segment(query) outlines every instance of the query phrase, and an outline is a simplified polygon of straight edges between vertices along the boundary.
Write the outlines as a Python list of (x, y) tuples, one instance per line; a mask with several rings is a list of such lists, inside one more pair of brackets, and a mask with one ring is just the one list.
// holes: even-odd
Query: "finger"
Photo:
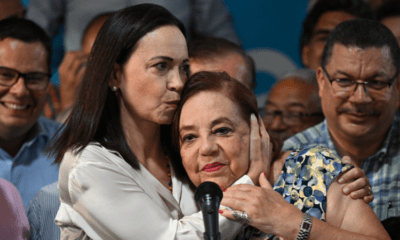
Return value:
[(369, 189), (370, 186), (369, 183), (368, 179), (364, 177), (365, 178), (360, 178), (350, 183), (346, 184), (343, 188), (343, 193), (346, 195), (351, 194), (349, 193), (355, 192), (359, 190), (364, 189), (364, 188)]
[(354, 199), (362, 199), (366, 196), (370, 196), (371, 194), (371, 190), (370, 192), (369, 188), (362, 188), (364, 189), (359, 189), (354, 191), (350, 193), (350, 197)]
[(342, 159), (342, 163), (347, 164), (351, 164), (351, 158), (348, 156), (344, 156)]
[(72, 63), (71, 70), (76, 76), (86, 65), (87, 61), (87, 57), (82, 57), (84, 58), (80, 58), (74, 59), (76, 60)]
[(270, 189), (272, 189), (272, 187), (268, 180), (267, 181), (266, 173), (261, 173), (259, 179), (260, 186), (263, 188)]
[[(341, 175), (338, 180), (338, 183), (343, 184), (343, 183), (347, 183), (353, 180), (359, 179), (360, 178), (364, 178), (367, 180), (368, 180), (365, 176), (365, 172), (360, 168), (356, 167), (347, 171), (342, 174)], [(368, 183), (369, 185), (369, 180)]]
[(367, 204), (371, 203), (374, 199), (374, 195), (367, 195), (369, 196), (364, 196), (363, 198), (364, 202), (368, 203)]
[[(221, 208), (220, 207), (219, 212), (220, 215), (230, 219), (234, 220), (243, 224), (245, 223), (249, 223), (250, 222), (250, 219), (247, 213), (246, 214), (247, 218), (249, 221), (242, 221), (244, 220), (240, 218), (239, 215), (243, 213), (243, 211), (233, 210), (232, 210)], [(235, 212), (236, 212), (236, 214), (232, 214)]]
[(260, 153), (261, 147), (260, 141), (259, 126), (257, 120), (257, 119), (254, 114), (251, 114), (251, 127), (250, 140), (251, 138), (250, 147), (250, 159), (251, 161), (255, 160), (259, 160), (260, 159), (255, 159), (255, 156), (260, 156), (261, 152)]

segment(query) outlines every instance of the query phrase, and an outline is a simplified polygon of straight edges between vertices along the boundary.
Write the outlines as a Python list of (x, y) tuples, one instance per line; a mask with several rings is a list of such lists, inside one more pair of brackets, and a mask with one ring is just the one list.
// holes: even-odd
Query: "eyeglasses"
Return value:
[(28, 89), (33, 90), (44, 90), (47, 86), (49, 82), (51, 75), (47, 73), (40, 72), (36, 72), (22, 73), (14, 69), (4, 67), (0, 67), (0, 85), (3, 86), (10, 88), (17, 82), (20, 77), (23, 77), (25, 81), (25, 85)]
[(300, 124), (308, 118), (313, 117), (319, 117), (323, 118), (324, 116), (322, 112), (311, 113), (291, 112), (287, 112), (276, 110), (266, 110), (264, 114), (264, 121), (267, 125), (273, 122), (276, 116), (280, 115), (283, 123), (288, 126), (295, 126)]
[(398, 71), (395, 75), (390, 81), (386, 82), (374, 80), (357, 82), (353, 80), (344, 78), (332, 79), (331, 78), (324, 67), (322, 67), (323, 70), (327, 78), (330, 82), (334, 92), (337, 93), (343, 93), (347, 95), (350, 95), (355, 92), (355, 91), (360, 83), (363, 87), (365, 92), (367, 93), (367, 91), (370, 95), (377, 96), (382, 96), (386, 95), (389, 89), (396, 79), (398, 75)]

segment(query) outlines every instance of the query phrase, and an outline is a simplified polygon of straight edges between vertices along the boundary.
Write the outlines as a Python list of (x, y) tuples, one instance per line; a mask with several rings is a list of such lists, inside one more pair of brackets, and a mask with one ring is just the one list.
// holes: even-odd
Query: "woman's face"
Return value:
[(189, 69), (189, 64), (186, 40), (181, 31), (175, 26), (162, 26), (148, 33), (139, 40), (136, 49), (123, 67), (116, 65), (112, 78), (110, 82), (110, 86), (117, 86), (120, 90), (120, 101), (121, 114), (123, 118), (126, 116), (135, 119), (143, 120), (161, 124), (170, 124), (180, 98), (180, 94), (187, 77)]
[(187, 172), (190, 179), (196, 186), (205, 181), (211, 181), (216, 183), (222, 187), (228, 187), (246, 173), (247, 173), (249, 165), (249, 149), (250, 129), (248, 123), (241, 117), (239, 108), (228, 98), (220, 93), (210, 91), (208, 92), (202, 92), (191, 97), (183, 106), (180, 118), (179, 129), (180, 152), (183, 165)]

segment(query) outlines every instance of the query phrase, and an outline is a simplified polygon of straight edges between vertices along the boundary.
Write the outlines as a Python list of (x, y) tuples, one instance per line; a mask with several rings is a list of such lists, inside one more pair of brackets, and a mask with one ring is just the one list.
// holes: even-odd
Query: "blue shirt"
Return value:
[(30, 234), (31, 240), (54, 239), (60, 239), (60, 229), (58, 225), (56, 225), (54, 220), (57, 214), (60, 204), (59, 192), (58, 187), (58, 182), (54, 183), (46, 186), (39, 190), (31, 201), (27, 210), (27, 215), (31, 230)]
[(49, 158), (43, 154), (44, 149), (56, 131), (60, 128), (61, 124), (41, 116), (31, 131), (27, 141), (23, 144), (15, 157), (11, 157), (7, 152), (0, 148), (0, 177), (14, 184), (20, 193), (26, 210), (29, 203), (33, 197), (41, 188), (58, 180), (58, 165), (53, 165), (54, 158)]
[[(373, 210), (381, 221), (387, 218), (395, 216), (400, 216), (400, 138), (399, 117), (397, 113), (392, 123), (391, 127), (376, 153), (363, 160), (361, 166), (370, 182), (374, 196), (374, 200), (370, 204)], [(284, 142), (283, 151), (292, 150), (298, 150), (320, 145), (328, 147), (332, 152), (341, 157), (336, 148), (332, 140), (328, 130), (327, 121), (325, 120), (321, 123), (295, 135)]]

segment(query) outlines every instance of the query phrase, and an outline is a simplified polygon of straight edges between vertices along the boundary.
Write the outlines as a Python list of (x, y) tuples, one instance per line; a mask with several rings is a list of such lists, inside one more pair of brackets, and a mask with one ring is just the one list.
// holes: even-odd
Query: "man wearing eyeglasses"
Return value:
[(317, 77), (323, 112), (326, 118), (324, 122), (295, 135), (284, 143), (284, 150), (301, 149), (307, 146), (318, 145), (324, 145), (330, 148), (339, 156), (350, 156), (354, 165), (363, 168), (372, 186), (374, 200), (370, 205), (380, 220), (395, 216), (400, 216), (400, 137), (399, 116), (396, 110), (397, 102), (399, 98), (398, 81), (397, 77), (400, 69), (400, 49), (395, 38), (388, 28), (377, 22), (370, 20), (351, 20), (338, 25), (329, 36), (323, 54), (321, 65), (317, 71)]
[(298, 69), (287, 73), (274, 84), (268, 94), (263, 115), (263, 120), (266, 128), (269, 133), (273, 133), (281, 138), (281, 140), (285, 140), (293, 135), (319, 123), (324, 120), (324, 116), (322, 112), (320, 99), (318, 95), (318, 87), (315, 70), (309, 69)]
[(28, 20), (15, 18), (11, 18), (0, 21), (0, 177), (9, 181), (15, 185), (19, 191), (26, 208), (34, 194), (42, 187), (58, 180), (58, 167), (52, 164), (52, 160), (43, 154), (44, 148), (61, 125), (41, 116), (46, 99), (50, 75), (51, 41), (40, 27)]

